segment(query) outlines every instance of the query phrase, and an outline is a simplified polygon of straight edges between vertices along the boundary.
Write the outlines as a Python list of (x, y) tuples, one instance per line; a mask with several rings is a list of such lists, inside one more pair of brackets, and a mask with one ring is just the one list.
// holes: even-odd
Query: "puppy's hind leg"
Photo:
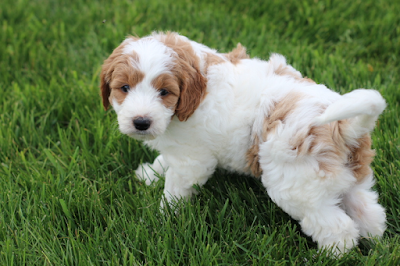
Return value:
[[(356, 223), (347, 215), (345, 211), (339, 207), (340, 200), (340, 196), (353, 185), (356, 181), (350, 170), (344, 167), (337, 169), (336, 173), (329, 174), (319, 170), (318, 162), (311, 156), (301, 158), (297, 157), (297, 150), (285, 149), (285, 143), (281, 141), (268, 141), (260, 146), (260, 164), (263, 170), (262, 181), (271, 199), (286, 212), (300, 223), (303, 232), (312, 237), (313, 241), (317, 242), (320, 249), (328, 249), (333, 248), (332, 253), (339, 254), (347, 251), (357, 244), (359, 233)], [(275, 144), (280, 149), (276, 149)]]
[(343, 206), (347, 213), (357, 224), (360, 230), (360, 234), (365, 237), (381, 237), (386, 229), (386, 217), (384, 208), (378, 203), (378, 194), (374, 191), (370, 190), (374, 183), (373, 181), (372, 172), (372, 173), (363, 180), (355, 185), (351, 190), (344, 195), (343, 200)]
[(334, 187), (334, 184), (329, 185), (328, 183), (317, 179), (320, 177), (310, 175), (306, 177), (301, 176), (301, 170), (294, 170), (292, 177), (288, 173), (288, 165), (281, 175), (277, 178), (266, 173), (262, 177), (263, 184), (267, 189), (268, 194), (275, 203), (300, 223), (303, 232), (317, 242), (320, 249), (329, 248), (333, 248), (332, 252), (335, 254), (346, 252), (356, 245), (359, 237), (359, 231), (355, 222), (338, 206), (340, 193), (333, 193), (329, 190), (329, 186)]
[(160, 155), (154, 160), (153, 164), (145, 163), (140, 165), (135, 171), (136, 177), (140, 180), (145, 181), (146, 185), (150, 185), (152, 182), (156, 182), (159, 179), (156, 173), (159, 175), (164, 175), (168, 168), (168, 164), (165, 161), (162, 155)]

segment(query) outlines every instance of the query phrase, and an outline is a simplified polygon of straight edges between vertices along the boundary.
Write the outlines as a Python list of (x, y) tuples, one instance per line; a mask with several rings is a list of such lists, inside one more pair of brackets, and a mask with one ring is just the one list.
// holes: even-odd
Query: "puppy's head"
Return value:
[(165, 34), (156, 34), (140, 39), (132, 37), (125, 40), (120, 46), (115, 49), (108, 59), (104, 62), (101, 73), (101, 92), (103, 103), (105, 109), (112, 105), (118, 116), (119, 129), (123, 133), (135, 138), (146, 140), (152, 139), (164, 133), (174, 115), (181, 121), (186, 121), (195, 111), (204, 97), (206, 88), (206, 80), (200, 73), (199, 59), (196, 55), (188, 39), (175, 33), (167, 33)]

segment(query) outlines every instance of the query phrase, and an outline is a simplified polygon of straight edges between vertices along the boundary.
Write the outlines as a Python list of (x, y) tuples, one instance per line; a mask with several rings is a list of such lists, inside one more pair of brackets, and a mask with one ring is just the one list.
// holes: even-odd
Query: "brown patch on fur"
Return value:
[(358, 182), (362, 181), (366, 177), (371, 174), (370, 164), (373, 160), (375, 153), (371, 148), (371, 139), (368, 133), (357, 140), (358, 144), (356, 147), (349, 147), (343, 137), (341, 132), (343, 128), (348, 127), (349, 121), (347, 120), (341, 120), (339, 121), (335, 121), (325, 125), (315, 127), (311, 127), (309, 131), (304, 134), (304, 132), (298, 132), (293, 138), (291, 143), (299, 155), (304, 155), (308, 153), (315, 157), (318, 161), (319, 165), (319, 170), (324, 172), (320, 175), (329, 174), (336, 174), (345, 166), (351, 169)]
[[(352, 147), (347, 144), (342, 134), (343, 130), (351, 123), (347, 120), (340, 120), (319, 126), (311, 126), (298, 130), (292, 137), (289, 142), (293, 151), (297, 151), (297, 156), (303, 156), (310, 155), (318, 160), (319, 172), (320, 178), (325, 178), (339, 174), (344, 167), (348, 167), (353, 173), (358, 182), (360, 182), (371, 173), (370, 165), (373, 160), (375, 153), (371, 148), (371, 139), (369, 133), (357, 139), (358, 145)], [(278, 126), (285, 123), (285, 119), (293, 112), (296, 107), (297, 102), (301, 99), (302, 95), (297, 94), (293, 94), (285, 97), (282, 101), (278, 102), (272, 107), (268, 117), (265, 118), (261, 136), (261, 141), (258, 136), (254, 137), (253, 144), (247, 152), (246, 156), (248, 168), (255, 177), (261, 176), (262, 172), (259, 162), (259, 145), (263, 142), (267, 141), (268, 135), (274, 132)], [(321, 106), (321, 114), (326, 107)]]
[(179, 84), (177, 79), (175, 76), (168, 74), (162, 74), (156, 78), (151, 82), (152, 86), (158, 90), (164, 89), (168, 91), (169, 92), (166, 96), (161, 96), (162, 98), (163, 104), (167, 107), (171, 109), (175, 108), (179, 99), (180, 93)]
[[(105, 110), (107, 110), (110, 104), (112, 97), (116, 99), (118, 103), (122, 103), (126, 96), (126, 93), (122, 92), (120, 88), (125, 85), (129, 85), (131, 88), (135, 86), (145, 78), (143, 73), (136, 69), (131, 65), (131, 61), (138, 61), (138, 57), (136, 53), (126, 54), (122, 54), (124, 48), (126, 44), (123, 43), (115, 49), (109, 57), (105, 60), (103, 64), (102, 69), (100, 76), (101, 83), (100, 85), (103, 104)], [(134, 41), (138, 38), (133, 37), (128, 37)]]
[(280, 101), (275, 103), (268, 115), (265, 119), (262, 132), (262, 141), (266, 141), (269, 133), (274, 132), (279, 125), (283, 124), (285, 118), (295, 110), (297, 102), (302, 99), (302, 95), (298, 93), (292, 93), (287, 95)]
[[(335, 121), (328, 124), (316, 127), (310, 127), (309, 135), (301, 145), (299, 145), (299, 151), (303, 150), (303, 154), (307, 152), (313, 155), (317, 160), (319, 164), (319, 170), (324, 172), (320, 175), (323, 177), (327, 174), (338, 174), (338, 171), (342, 168), (346, 161), (349, 150), (341, 134), (341, 127), (347, 126), (348, 120), (343, 120), (341, 121)], [(302, 145), (306, 145), (306, 147), (301, 147)]]
[(200, 60), (196, 55), (190, 43), (182, 38), (176, 33), (166, 32), (168, 33), (155, 36), (167, 46), (174, 50), (178, 54), (175, 58), (176, 63), (172, 69), (173, 74), (177, 77), (180, 89), (180, 97), (176, 106), (175, 113), (180, 121), (185, 121), (192, 115), (206, 95), (206, 85), (207, 81), (200, 71)]
[[(287, 95), (280, 101), (275, 103), (271, 109), (268, 116), (264, 119), (263, 128), (261, 133), (262, 141), (263, 142), (267, 141), (268, 135), (276, 130), (279, 125), (283, 124), (287, 116), (291, 114), (295, 110), (297, 102), (302, 98), (302, 95), (298, 93), (292, 93)], [(259, 163), (259, 146), (261, 143), (259, 137), (256, 135), (253, 140), (253, 144), (249, 149), (246, 154), (247, 164), (247, 168), (251, 171), (252, 175), (256, 177), (260, 177), (262, 173), (262, 170)]]
[(248, 59), (250, 58), (248, 54), (246, 52), (246, 48), (239, 43), (238, 43), (236, 48), (235, 48), (230, 52), (226, 54), (224, 54), (227, 58), (232, 64), (237, 64), (239, 63), (241, 59)]
[(345, 166), (351, 169), (358, 183), (371, 173), (370, 165), (375, 154), (373, 150), (371, 150), (371, 137), (367, 134), (357, 140), (358, 144), (356, 147), (349, 147), (346, 143), (341, 133), (342, 129), (348, 126), (349, 120), (341, 120), (339, 121), (335, 121), (325, 125), (310, 128), (309, 131), (299, 131), (293, 138), (291, 144), (297, 152), (298, 155), (305, 155), (308, 153), (317, 159), (319, 164), (319, 169), (321, 171), (321, 176), (332, 174), (335, 175)]
[(358, 139), (358, 146), (356, 147), (350, 148), (351, 152), (348, 157), (348, 162), (347, 166), (351, 169), (358, 182), (360, 182), (366, 177), (371, 174), (371, 170), (370, 166), (376, 153), (371, 149), (371, 138), (369, 134), (365, 134), (364, 136)]
[(262, 170), (260, 166), (259, 159), (259, 147), (260, 143), (259, 138), (256, 134), (253, 141), (253, 145), (247, 151), (246, 155), (247, 167), (250, 171), (254, 177), (260, 177), (262, 174)]
[(300, 82), (305, 82), (314, 83), (316, 82), (311, 79), (306, 77), (303, 77), (297, 73), (292, 70), (288, 65), (284, 65), (282, 64), (276, 69), (274, 71), (276, 75), (285, 76), (290, 76), (294, 78), (296, 80)]
[[(297, 156), (304, 156), (308, 154), (314, 157), (318, 161), (320, 177), (326, 177), (332, 175), (338, 174), (340, 170), (347, 161), (347, 157), (350, 152), (341, 133), (341, 128), (348, 126), (348, 120), (333, 121), (331, 123), (319, 126), (311, 126), (298, 131), (296, 133), (290, 140), (290, 144), (293, 148), (292, 149), (297, 151)], [(324, 110), (321, 107), (321, 112)]]
[(205, 67), (206, 69), (211, 66), (213, 65), (220, 64), (225, 62), (225, 60), (220, 57), (216, 55), (211, 53), (207, 53), (206, 56), (206, 67)]
[(131, 55), (121, 55), (118, 59), (114, 61), (113, 70), (111, 77), (111, 81), (109, 84), (111, 91), (109, 101), (111, 104), (113, 97), (120, 105), (124, 101), (127, 94), (121, 90), (121, 87), (128, 84), (131, 89), (135, 87), (139, 83), (143, 80), (144, 74), (140, 71), (131, 66), (131, 60), (135, 60), (136, 57)]

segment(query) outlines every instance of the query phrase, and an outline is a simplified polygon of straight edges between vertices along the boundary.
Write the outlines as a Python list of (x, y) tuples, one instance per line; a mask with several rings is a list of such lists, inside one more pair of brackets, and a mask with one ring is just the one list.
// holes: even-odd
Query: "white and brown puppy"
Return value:
[(378, 194), (370, 189), (374, 183), (370, 165), (374, 155), (369, 134), (386, 105), (378, 91), (359, 89), (342, 96), (306, 78), (288, 64), (282, 55), (273, 54), (268, 61), (248, 57), (244, 48), (240, 45), (230, 53), (223, 54), (177, 34), (169, 33), (158, 33), (142, 38), (129, 37), (118, 46), (104, 63), (101, 74), (101, 89), (104, 107), (112, 105), (117, 114), (120, 132), (140, 140), (161, 154), (152, 165), (144, 164), (136, 171), (136, 175), (148, 184), (158, 179), (152, 170), (165, 175), (165, 201), (188, 197), (194, 193), (193, 185), (203, 185), (218, 167), (261, 178), (263, 184), (272, 200), (301, 224), (301, 229), (322, 247), (334, 247), (337, 252), (343, 252), (356, 245), (359, 236), (382, 236), (385, 229), (385, 211), (377, 202)]

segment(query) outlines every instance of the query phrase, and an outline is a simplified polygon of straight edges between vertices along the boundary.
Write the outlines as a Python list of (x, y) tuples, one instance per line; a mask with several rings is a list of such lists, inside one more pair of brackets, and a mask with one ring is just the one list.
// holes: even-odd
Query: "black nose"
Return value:
[(142, 131), (146, 130), (150, 127), (151, 123), (150, 119), (145, 118), (141, 117), (140, 117), (133, 119), (133, 123), (136, 129)]

